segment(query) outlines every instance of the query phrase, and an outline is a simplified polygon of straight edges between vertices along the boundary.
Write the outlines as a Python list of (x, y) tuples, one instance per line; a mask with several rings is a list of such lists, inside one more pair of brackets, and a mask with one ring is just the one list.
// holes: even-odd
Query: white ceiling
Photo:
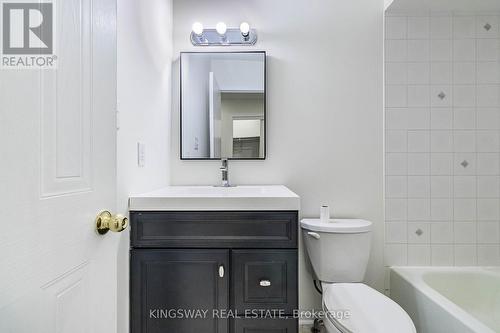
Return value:
[(500, 11), (500, 0), (394, 0), (387, 8), (388, 11), (424, 11), (426, 10), (437, 11)]

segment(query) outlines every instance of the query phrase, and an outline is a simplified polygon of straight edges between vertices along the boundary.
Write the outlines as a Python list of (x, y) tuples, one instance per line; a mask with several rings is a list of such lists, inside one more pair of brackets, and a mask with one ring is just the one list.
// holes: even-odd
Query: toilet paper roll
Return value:
[(320, 208), (320, 218), (321, 222), (329, 222), (330, 218), (330, 210), (328, 205), (322, 205)]

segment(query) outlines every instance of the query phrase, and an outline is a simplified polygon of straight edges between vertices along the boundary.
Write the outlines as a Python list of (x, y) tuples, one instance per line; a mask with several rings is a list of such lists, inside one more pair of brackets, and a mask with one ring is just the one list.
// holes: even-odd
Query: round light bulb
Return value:
[(202, 23), (198, 22), (194, 22), (196, 23), (193, 23), (192, 28), (193, 33), (199, 36), (203, 34), (204, 29)]
[(242, 35), (246, 37), (248, 36), (250, 31), (250, 27), (248, 23), (246, 22), (242, 22), (240, 26), (240, 30)]
[(219, 35), (225, 35), (226, 31), (227, 31), (227, 27), (225, 23), (224, 22), (220, 22), (216, 24), (216, 30)]

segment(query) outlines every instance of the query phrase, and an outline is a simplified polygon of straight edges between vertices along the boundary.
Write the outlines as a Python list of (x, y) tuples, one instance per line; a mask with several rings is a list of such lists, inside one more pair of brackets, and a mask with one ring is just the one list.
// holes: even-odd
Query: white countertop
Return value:
[(252, 186), (218, 187), (212, 186), (171, 186), (147, 193), (136, 195), (132, 195), (129, 200), (129, 207), (130, 211), (171, 211), (231, 210), (299, 210), (300, 206), (300, 200), (299, 196), (283, 185), (256, 185)]

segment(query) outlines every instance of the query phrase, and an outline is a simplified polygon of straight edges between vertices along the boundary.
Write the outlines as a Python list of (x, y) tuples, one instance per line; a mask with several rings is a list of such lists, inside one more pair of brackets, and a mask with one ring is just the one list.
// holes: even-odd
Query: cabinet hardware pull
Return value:
[(225, 274), (224, 268), (223, 264), (222, 266), (221, 264), (219, 267), (219, 277), (222, 278), (224, 277), (224, 272)]
[(271, 286), (271, 281), (267, 280), (260, 280), (259, 285), (262, 287), (267, 287)]

